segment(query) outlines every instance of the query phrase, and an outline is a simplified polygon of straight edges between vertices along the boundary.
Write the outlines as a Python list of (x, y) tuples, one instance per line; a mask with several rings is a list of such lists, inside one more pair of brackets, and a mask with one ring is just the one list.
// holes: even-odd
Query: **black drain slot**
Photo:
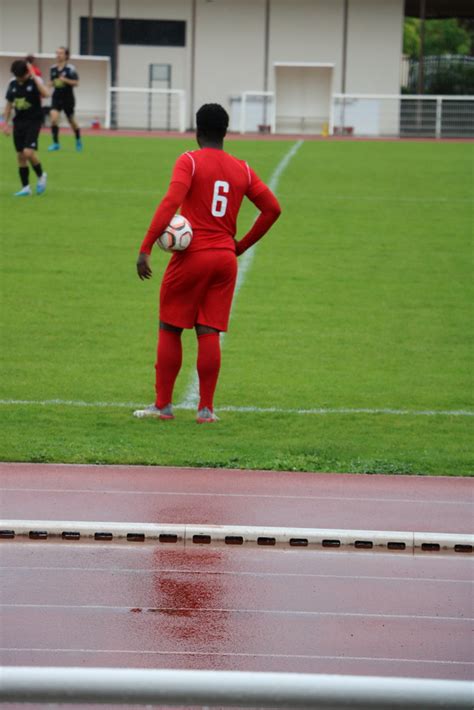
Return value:
[(372, 541), (364, 540), (356, 540), (354, 544), (355, 548), (360, 549), (372, 549), (373, 547), (373, 543)]
[(231, 545), (242, 545), (244, 541), (242, 536), (232, 536), (230, 535), (225, 537), (225, 543)]
[(62, 539), (69, 540), (79, 540), (81, 536), (79, 532), (71, 531), (63, 531), (62, 534)]
[(387, 548), (391, 550), (405, 550), (407, 545), (403, 542), (388, 542), (387, 544)]
[(468, 544), (456, 544), (454, 547), (455, 552), (466, 553), (472, 553), (473, 551), (473, 546)]
[(37, 530), (33, 530), (29, 532), (29, 538), (35, 540), (39, 539), (43, 539), (41, 540), (47, 539), (48, 535), (48, 531)]
[(0, 530), (0, 539), (11, 539), (15, 537), (15, 531), (13, 530)]
[(177, 543), (179, 537), (175, 534), (160, 534), (159, 537), (159, 542), (164, 543)]
[(290, 546), (307, 547), (309, 543), (308, 544), (308, 539), (304, 538), (291, 538), (289, 541)]
[(211, 537), (210, 535), (200, 534), (195, 534), (197, 535), (193, 535), (193, 543), (202, 544), (210, 544), (211, 542)]
[(127, 541), (136, 542), (144, 542), (145, 540), (145, 534), (141, 533), (128, 533), (127, 536)]
[(273, 537), (267, 537), (263, 536), (257, 538), (257, 543), (258, 545), (267, 546), (274, 546), (276, 543), (276, 539)]
[(342, 545), (341, 544), (340, 540), (334, 539), (325, 539), (323, 540), (322, 541), (322, 546), (325, 547), (334, 548), (338, 548)]
[(96, 532), (94, 535), (94, 539), (100, 541), (109, 541), (113, 539), (113, 534), (109, 532)]
[(436, 543), (423, 543), (421, 547), (423, 551), (440, 551), (440, 545)]

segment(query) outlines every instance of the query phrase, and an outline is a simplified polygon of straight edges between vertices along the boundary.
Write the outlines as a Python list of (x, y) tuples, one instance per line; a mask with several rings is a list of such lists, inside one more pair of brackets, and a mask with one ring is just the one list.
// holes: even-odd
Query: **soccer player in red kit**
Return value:
[[(265, 234), (280, 215), (280, 206), (273, 193), (247, 164), (224, 151), (223, 144), (229, 121), (228, 113), (219, 104), (205, 104), (196, 114), (198, 150), (184, 153), (176, 161), (167, 193), (158, 207), (140, 249), (136, 270), (141, 280), (152, 276), (149, 259), (153, 245), (179, 208), (181, 214), (189, 220), (193, 229), (193, 239), (185, 251), (174, 253), (163, 276), (160, 292), (160, 323), (156, 369), (156, 402), (145, 409), (135, 411), (134, 416), (173, 419), (172, 398), (174, 385), (182, 363), (181, 333), (184, 328), (195, 328), (198, 340), (197, 366), (200, 398), (197, 416), (197, 423), (211, 423), (217, 420), (213, 410), (213, 400), (221, 363), (219, 333), (227, 330), (237, 273), (237, 258)], [(239, 241), (235, 240), (237, 216), (244, 196), (251, 200), (261, 212), (249, 232)]]

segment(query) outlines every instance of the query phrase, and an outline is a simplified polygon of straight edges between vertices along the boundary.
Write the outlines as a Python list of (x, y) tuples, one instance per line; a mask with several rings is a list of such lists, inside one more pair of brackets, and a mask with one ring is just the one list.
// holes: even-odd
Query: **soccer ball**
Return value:
[(176, 214), (171, 220), (168, 226), (160, 236), (157, 241), (160, 248), (167, 252), (182, 251), (188, 247), (192, 239), (193, 234), (190, 222), (182, 215)]

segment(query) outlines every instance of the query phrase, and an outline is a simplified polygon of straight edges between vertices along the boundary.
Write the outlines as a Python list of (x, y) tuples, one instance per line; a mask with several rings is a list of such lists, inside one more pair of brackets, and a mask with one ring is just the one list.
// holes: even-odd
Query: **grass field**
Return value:
[[(72, 137), (64, 133), (62, 152), (47, 154), (48, 137), (42, 137), (42, 160), (50, 178), (46, 195), (18, 200), (11, 196), (19, 184), (10, 139), (0, 140), (2, 263), (2, 311), (1, 460), (156, 464), (300, 470), (472, 475), (472, 262), (471, 257), (473, 144), (305, 141), (281, 174), (277, 188), (284, 215), (256, 249), (235, 302), (230, 330), (223, 341), (223, 364), (215, 403), (222, 420), (215, 426), (196, 426), (194, 410), (178, 409), (175, 422), (142, 421), (131, 418), (133, 404), (152, 402), (159, 279), (169, 257), (156, 249), (152, 258), (155, 278), (143, 284), (135, 274), (136, 251), (167, 183), (175, 157), (186, 148), (194, 148), (194, 140), (86, 136), (84, 154), (75, 154)], [(227, 141), (227, 150), (247, 160), (267, 182), (293, 144), (287, 141)], [(185, 360), (176, 389), (176, 404), (189, 396), (193, 378), (195, 351), (194, 334), (184, 334)], [(249, 227), (256, 213), (250, 202), (241, 213), (239, 235)]]

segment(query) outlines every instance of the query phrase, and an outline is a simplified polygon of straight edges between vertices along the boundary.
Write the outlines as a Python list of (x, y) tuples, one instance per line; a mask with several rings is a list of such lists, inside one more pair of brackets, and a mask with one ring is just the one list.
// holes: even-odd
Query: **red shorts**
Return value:
[(160, 292), (160, 321), (182, 328), (192, 328), (197, 324), (208, 326), (221, 331), (227, 330), (237, 273), (237, 258), (233, 251), (225, 249), (208, 249), (199, 251), (174, 253), (163, 276)]

